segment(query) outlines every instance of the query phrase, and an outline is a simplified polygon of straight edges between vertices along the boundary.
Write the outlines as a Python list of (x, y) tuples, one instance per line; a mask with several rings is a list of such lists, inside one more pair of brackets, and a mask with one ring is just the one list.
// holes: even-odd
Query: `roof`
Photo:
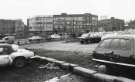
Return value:
[(33, 36), (29, 38), (27, 39), (42, 39), (42, 37), (38, 36)]
[(113, 38), (118, 38), (131, 39), (135, 39), (135, 35), (127, 34), (122, 35), (118, 34), (108, 34), (104, 36), (103, 35), (102, 40), (104, 39)]
[(0, 43), (0, 46), (11, 46), (11, 44), (4, 43)]
[(88, 13), (83, 13), (85, 14), (66, 14), (54, 15), (54, 17), (77, 17), (88, 16), (92, 16), (99, 17), (96, 15)]

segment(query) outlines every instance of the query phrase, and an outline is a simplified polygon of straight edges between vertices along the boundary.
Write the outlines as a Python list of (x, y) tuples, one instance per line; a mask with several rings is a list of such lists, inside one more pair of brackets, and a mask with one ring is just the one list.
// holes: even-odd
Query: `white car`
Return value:
[(26, 66), (24, 65), (28, 62), (26, 61), (32, 57), (34, 57), (34, 52), (33, 52), (29, 50), (19, 48), (19, 46), (14, 44), (7, 44), (3, 43), (5, 44), (0, 44), (0, 66), (14, 65), (16, 67), (21, 67)]
[(62, 37), (58, 34), (54, 34), (49, 37), (52, 39), (60, 39)]
[(38, 36), (33, 36), (29, 38), (28, 37), (29, 42), (40, 42), (44, 39), (42, 37)]

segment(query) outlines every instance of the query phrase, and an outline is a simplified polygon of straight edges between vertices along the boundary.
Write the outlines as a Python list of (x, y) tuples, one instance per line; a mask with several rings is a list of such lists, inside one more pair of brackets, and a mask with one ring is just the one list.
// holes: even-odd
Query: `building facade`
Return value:
[(37, 17), (29, 18), (27, 21), (27, 25), (29, 29), (29, 32), (39, 34), (44, 33), (42, 34), (47, 33), (52, 33), (53, 31), (53, 16), (35, 16)]
[(27, 32), (26, 28), (27, 28), (23, 21), (21, 20), (15, 20), (15, 31), (16, 37), (23, 37), (27, 36)]
[(11, 20), (8, 20), (0, 19), (0, 34), (11, 34), (15, 33), (15, 21)]
[(101, 29), (105, 31), (118, 31), (123, 29), (125, 24), (124, 21), (124, 20), (114, 18), (114, 17), (109, 18), (111, 19), (104, 19), (99, 21), (98, 24), (98, 29)]
[(23, 21), (19, 19), (20, 20), (12, 20), (0, 19), (0, 34), (13, 35), (17, 35), (17, 33), (22, 32), (24, 32), (24, 25)]
[(97, 15), (93, 15), (89, 13), (81, 14), (69, 14), (63, 13), (60, 15), (55, 15), (53, 16), (54, 20), (54, 31), (58, 33), (78, 33), (76, 34), (81, 33), (87, 31), (95, 31), (97, 28), (98, 21), (98, 17)]
[(128, 29), (135, 29), (135, 20), (131, 21), (128, 23)]

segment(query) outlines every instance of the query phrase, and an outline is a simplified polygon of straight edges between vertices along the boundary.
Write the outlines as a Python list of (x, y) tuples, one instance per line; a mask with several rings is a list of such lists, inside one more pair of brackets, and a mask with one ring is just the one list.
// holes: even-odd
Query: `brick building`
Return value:
[(106, 31), (118, 31), (123, 29), (124, 27), (124, 20), (114, 18), (114, 17), (109, 18), (111, 19), (104, 19), (99, 21), (98, 24), (98, 29), (102, 29)]
[(95, 31), (97, 28), (98, 21), (98, 17), (99, 16), (88, 13), (82, 14), (69, 14), (63, 13), (59, 15), (55, 15), (53, 16), (54, 20), (54, 31), (58, 33), (66, 33), (64, 32), (69, 33), (73, 33), (77, 34), (87, 31)]

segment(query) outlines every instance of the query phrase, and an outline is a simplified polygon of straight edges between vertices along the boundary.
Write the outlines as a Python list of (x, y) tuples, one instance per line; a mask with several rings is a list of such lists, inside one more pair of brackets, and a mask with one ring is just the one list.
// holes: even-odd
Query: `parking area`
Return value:
[[(15, 82), (32, 82), (34, 81), (43, 82), (45, 81), (53, 78), (62, 76), (69, 73), (69, 72), (59, 69), (53, 69), (55, 70), (49, 69), (49, 70), (45, 68), (43, 68), (46, 64), (41, 61), (34, 61), (30, 64), (25, 66), (26, 67), (20, 68), (16, 68), (11, 66), (5, 67), (0, 67), (0, 73), (1, 71), (0, 76), (0, 81)], [(60, 56), (65, 55), (63, 56), (67, 55), (68, 52), (69, 55), (78, 54), (73, 52), (77, 52), (75, 51), (80, 52), (88, 52), (86, 53), (92, 52), (92, 51), (95, 47), (98, 44), (83, 44), (83, 45), (78, 42), (70, 43), (66, 43), (63, 41), (57, 41), (53, 42), (48, 42), (32, 44), (23, 45), (23, 47), (30, 48), (39, 49), (48, 50), (52, 50), (57, 52), (48, 51), (44, 51), (48, 53), (45, 55), (44, 56), (46, 56), (47, 54), (50, 55), (51, 53), (53, 58), (53, 55), (60, 54)], [(76, 82), (89, 82), (89, 79), (84, 77), (79, 77), (81, 76), (75, 75), (73, 74), (71, 77), (76, 80), (78, 81)], [(44, 54), (45, 53), (41, 53), (37, 54), (40, 55)], [(56, 57), (59, 57), (61, 59), (67, 60), (58, 56)], [(71, 51), (71, 53), (69, 52), (66, 51)], [(73, 60), (75, 59), (72, 56)], [(70, 59), (68, 56), (68, 60)], [(70, 62), (72, 60), (71, 58)], [(77, 58), (79, 57), (74, 57)], [(72, 61), (71, 63), (73, 63)], [(88, 48), (90, 49), (87, 49)], [(62, 51), (64, 52), (61, 52)], [(7, 76), (9, 77), (6, 77)]]
[(71, 42), (67, 43), (63, 41), (58, 41), (56, 42), (47, 42), (34, 44), (24, 45), (23, 47), (27, 48), (42, 49), (48, 50), (61, 51), (66, 51), (81, 52), (88, 53), (92, 53), (92, 51), (96, 48), (97, 44), (81, 44), (78, 42)]
[[(69, 42), (67, 43), (63, 41), (54, 41), (56, 42), (51, 42), (37, 43), (33, 43), (20, 46), (23, 47), (28, 48), (36, 52), (36, 55), (48, 57), (53, 58), (70, 63), (76, 64), (80, 66), (89, 69), (93, 69), (94, 71), (93, 65), (91, 59), (92, 56), (91, 55), (92, 51), (95, 49), (98, 44), (81, 44), (78, 42)], [(0, 68), (0, 73), (1, 71), (0, 78), (1, 76), (0, 81), (4, 81), (19, 82), (17, 81), (25, 82), (29, 82), (33, 81), (44, 82), (47, 80), (49, 80), (56, 77), (60, 77), (69, 73), (71, 72), (67, 71), (61, 70), (61, 68), (58, 68), (54, 67), (54, 70), (51, 66), (48, 70), (48, 63), (43, 63), (43, 61), (33, 61), (32, 63), (22, 68), (8, 67), (4, 68)], [(77, 80), (77, 82), (88, 82), (90, 81), (95, 82), (95, 78), (94, 80), (89, 78), (87, 78), (74, 74), (71, 73), (71, 78)], [(46, 68), (43, 68), (47, 66), (47, 70)], [(6, 76), (8, 76), (8, 80), (7, 78)], [(123, 76), (125, 76), (124, 74)]]

